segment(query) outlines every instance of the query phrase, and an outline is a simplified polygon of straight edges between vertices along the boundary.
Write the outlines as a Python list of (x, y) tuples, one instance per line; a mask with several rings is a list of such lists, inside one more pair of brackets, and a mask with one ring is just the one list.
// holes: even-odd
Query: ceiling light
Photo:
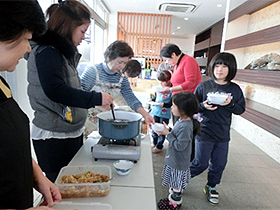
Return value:
[(182, 27), (178, 26), (177, 29), (180, 29)]
[(217, 4), (217, 7), (222, 7), (224, 5), (221, 4)]
[(175, 32), (172, 32), (172, 35), (175, 35)]
[(184, 20), (188, 20), (190, 18), (185, 17)]

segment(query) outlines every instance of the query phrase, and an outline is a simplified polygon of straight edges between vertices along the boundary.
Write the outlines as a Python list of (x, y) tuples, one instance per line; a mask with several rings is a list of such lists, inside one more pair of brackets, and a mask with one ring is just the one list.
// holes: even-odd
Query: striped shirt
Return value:
[[(137, 108), (142, 107), (142, 104), (134, 94), (131, 88), (128, 80), (126, 76), (125, 76), (121, 84), (121, 94), (125, 100), (128, 105), (136, 112)], [(118, 83), (121, 77), (122, 73), (120, 72), (117, 73), (110, 70), (105, 63), (101, 63), (95, 65), (98, 71), (100, 81), (106, 83)], [(92, 89), (96, 82), (96, 72), (93, 66), (88, 66), (83, 74), (82, 73), (81, 80), (81, 84), (83, 89), (87, 91), (89, 91)]]

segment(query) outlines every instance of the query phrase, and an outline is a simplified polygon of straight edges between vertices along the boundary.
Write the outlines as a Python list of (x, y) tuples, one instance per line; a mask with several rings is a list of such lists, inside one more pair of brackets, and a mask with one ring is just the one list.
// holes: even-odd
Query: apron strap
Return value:
[(11, 96), (11, 91), (0, 79), (0, 88), (4, 94), (5, 94), (7, 98), (11, 98), (12, 94)]
[(125, 75), (123, 73), (121, 76), (118, 84), (121, 85), (122, 82)]
[(96, 82), (99, 82), (99, 76), (98, 71), (95, 65), (93, 65), (94, 70), (95, 68), (96, 74)]

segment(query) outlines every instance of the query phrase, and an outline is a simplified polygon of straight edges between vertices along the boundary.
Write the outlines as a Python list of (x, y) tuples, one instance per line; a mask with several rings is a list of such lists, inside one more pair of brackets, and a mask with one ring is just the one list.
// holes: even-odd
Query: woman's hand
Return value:
[(155, 122), (152, 116), (147, 112), (145, 110), (143, 107), (138, 107), (136, 111), (137, 112), (143, 116), (145, 121), (150, 128), (150, 124), (152, 123), (153, 125)]
[(110, 104), (112, 104), (114, 99), (113, 96), (109, 95), (111, 94), (106, 93), (102, 93), (102, 106), (110, 106)]
[(61, 201), (61, 195), (57, 186), (52, 183), (49, 179), (44, 176), (41, 169), (37, 163), (32, 159), (33, 170), (34, 184), (35, 189), (41, 193), (44, 197), (44, 203), (43, 201), (42, 205), (53, 205), (55, 201), (56, 202)]
[(110, 94), (106, 93), (102, 93), (102, 105), (100, 106), (95, 106), (95, 108), (103, 109), (108, 111), (108, 110), (112, 109), (110, 107), (110, 105), (114, 103), (113, 102), (114, 99)]
[(150, 124), (154, 124), (155, 123), (154, 119), (150, 114), (146, 112), (147, 113), (143, 115), (144, 118), (146, 123), (150, 126)]
[(55, 202), (61, 201), (61, 195), (57, 186), (55, 185), (48, 179), (44, 176), (43, 176), (37, 181), (35, 189), (39, 191), (44, 197), (44, 201), (40, 204), (43, 205), (49, 205), (51, 206)]
[(161, 91), (158, 92), (164, 95), (167, 95), (171, 92), (169, 87), (166, 87)]

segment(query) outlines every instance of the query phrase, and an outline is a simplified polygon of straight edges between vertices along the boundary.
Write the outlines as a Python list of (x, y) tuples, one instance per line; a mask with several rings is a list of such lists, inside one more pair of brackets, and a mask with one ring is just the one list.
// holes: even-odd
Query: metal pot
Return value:
[(137, 136), (140, 132), (140, 122), (142, 117), (143, 116), (139, 114), (134, 112), (124, 111), (115, 111), (115, 115), (116, 119), (115, 121), (113, 120), (112, 113), (109, 111), (105, 112), (104, 112), (97, 114), (98, 120), (99, 118), (98, 123), (99, 133), (100, 135), (106, 138), (120, 140), (124, 140), (131, 139)]

